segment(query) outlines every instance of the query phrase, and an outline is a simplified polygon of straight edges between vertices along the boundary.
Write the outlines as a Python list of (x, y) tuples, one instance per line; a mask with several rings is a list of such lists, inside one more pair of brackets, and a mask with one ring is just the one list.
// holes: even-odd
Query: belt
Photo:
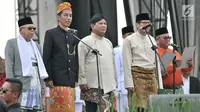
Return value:
[(32, 66), (38, 66), (38, 63), (34, 62), (32, 62)]
[[(163, 85), (164, 89), (173, 89), (173, 86), (171, 86)], [(175, 85), (175, 89), (179, 89), (182, 88), (182, 85)]]

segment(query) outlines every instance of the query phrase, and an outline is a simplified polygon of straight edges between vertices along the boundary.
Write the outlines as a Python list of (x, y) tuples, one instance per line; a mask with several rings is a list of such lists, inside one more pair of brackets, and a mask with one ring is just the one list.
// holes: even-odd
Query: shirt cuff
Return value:
[(131, 79), (126, 80), (124, 81), (125, 85), (125, 88), (133, 88), (134, 87), (133, 82), (133, 80)]
[(83, 78), (79, 79), (78, 85), (79, 83), (79, 85), (86, 84), (87, 84), (87, 82), (86, 78)]

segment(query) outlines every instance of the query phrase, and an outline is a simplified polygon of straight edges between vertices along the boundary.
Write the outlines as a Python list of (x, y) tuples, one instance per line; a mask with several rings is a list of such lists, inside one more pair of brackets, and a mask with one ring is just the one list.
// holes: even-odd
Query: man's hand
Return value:
[(83, 85), (79, 85), (81, 90), (88, 90), (89, 88), (87, 84), (81, 84)]
[(168, 72), (163, 70), (164, 71), (161, 71), (162, 76), (164, 76), (168, 75)]
[(47, 81), (45, 81), (46, 86), (52, 88), (54, 87), (53, 81), (51, 80)]
[(193, 58), (189, 58), (188, 63), (188, 67), (189, 67), (193, 66)]
[(130, 87), (132, 88), (126, 88), (128, 92), (134, 92), (134, 88)]
[(180, 67), (182, 62), (181, 60), (176, 60), (176, 67)]

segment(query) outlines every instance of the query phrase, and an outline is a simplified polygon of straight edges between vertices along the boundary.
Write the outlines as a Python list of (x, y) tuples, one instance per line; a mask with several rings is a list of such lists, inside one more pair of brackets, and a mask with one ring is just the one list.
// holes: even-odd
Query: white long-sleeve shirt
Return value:
[[(102, 55), (103, 56), (98, 56), (99, 61), (100, 85), (104, 92), (105, 93), (115, 90), (117, 85), (117, 76), (114, 61), (114, 53), (113, 49), (112, 44), (109, 40), (104, 37), (101, 37), (93, 33), (90, 33), (92, 34), (82, 39), (83, 42), (87, 44), (93, 48), (98, 50)], [(79, 84), (86, 84), (91, 88), (98, 88), (97, 68), (96, 60), (96, 56), (93, 54), (91, 49), (81, 42), (80, 41), (78, 45), (79, 65), (79, 81), (78, 79)]]
[(150, 39), (151, 39), (154, 45), (156, 45), (156, 41), (155, 40), (151, 35), (149, 40), (148, 35), (143, 36), (137, 32), (136, 32), (126, 38), (123, 43), (123, 60), (124, 76), (125, 88), (134, 87), (133, 82), (131, 70), (131, 66), (137, 66), (145, 68), (151, 68), (155, 67), (155, 52), (151, 49), (152, 45)]
[(183, 82), (182, 89), (183, 87), (184, 93), (185, 94), (190, 94), (190, 77), (187, 78), (187, 79), (182, 76)]
[(116, 69), (118, 77), (118, 82), (120, 82), (124, 81), (124, 78), (123, 65), (122, 51), (122, 47), (121, 46), (117, 46), (119, 47), (114, 48), (115, 60)]

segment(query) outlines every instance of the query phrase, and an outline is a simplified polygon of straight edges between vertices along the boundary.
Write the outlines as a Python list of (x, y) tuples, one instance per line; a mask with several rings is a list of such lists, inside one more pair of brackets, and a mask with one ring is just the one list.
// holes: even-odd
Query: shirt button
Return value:
[(71, 62), (71, 60), (68, 60), (68, 62)]
[(68, 36), (65, 37), (68, 38)]
[(70, 70), (70, 68), (67, 69)]

